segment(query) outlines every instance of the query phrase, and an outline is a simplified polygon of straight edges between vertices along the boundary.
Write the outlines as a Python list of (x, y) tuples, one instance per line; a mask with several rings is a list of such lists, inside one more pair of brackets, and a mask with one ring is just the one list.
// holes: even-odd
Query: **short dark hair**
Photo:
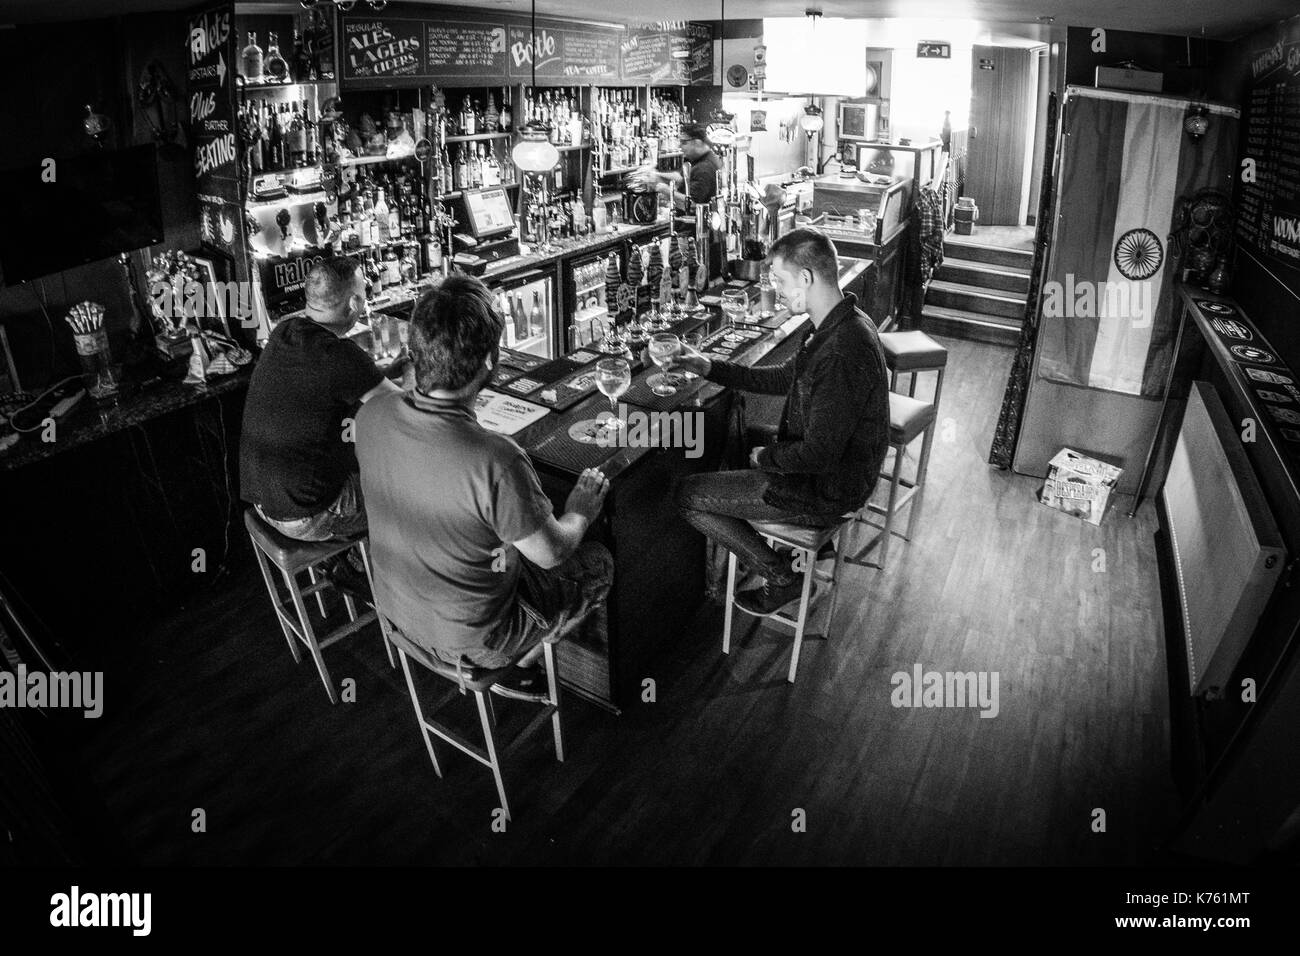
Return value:
[(409, 339), (417, 387), (422, 393), (437, 390), (457, 391), (471, 384), (484, 367), (485, 359), (497, 349), (504, 327), (504, 320), (497, 311), (492, 294), (478, 278), (462, 274), (453, 274), (422, 296), (414, 308)]
[(803, 227), (792, 231), (776, 240), (770, 248), (769, 257), (773, 262), (778, 258), (798, 270), (807, 269), (817, 276), (837, 287), (839, 281), (838, 254), (833, 242), (822, 231), (809, 227)]
[(697, 123), (685, 123), (680, 126), (679, 139), (683, 141), (697, 139), (709, 144), (708, 131), (705, 125)]
[(333, 312), (340, 308), (352, 293), (352, 284), (360, 268), (360, 263), (354, 258), (346, 256), (336, 256), (321, 260), (311, 270), (306, 280), (304, 289), (307, 302), (314, 308), (326, 312)]

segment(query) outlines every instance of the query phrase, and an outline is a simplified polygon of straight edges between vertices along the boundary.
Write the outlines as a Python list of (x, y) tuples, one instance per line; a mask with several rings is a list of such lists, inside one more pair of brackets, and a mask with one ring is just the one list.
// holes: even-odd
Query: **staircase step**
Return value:
[(1006, 266), (997, 267), (984, 263), (965, 260), (947, 255), (936, 274), (936, 279), (978, 287), (990, 290), (1011, 292), (1023, 296), (1027, 296), (1029, 288), (1030, 269)]
[(929, 304), (976, 313), (1003, 317), (1018, 320), (1023, 318), (1026, 302), (1024, 297), (1017, 298), (1014, 294), (983, 289), (979, 287), (936, 279), (930, 283), (925, 302)]
[(1024, 250), (982, 243), (969, 236), (962, 236), (950, 231), (945, 237), (945, 255), (951, 255), (956, 258), (1003, 266), (1014, 266), (1028, 269), (1032, 266), (1033, 254), (1031, 250)]
[(1020, 336), (1020, 323), (998, 317), (927, 304), (922, 309), (921, 329), (928, 334), (952, 337), (1000, 345), (1017, 346)]

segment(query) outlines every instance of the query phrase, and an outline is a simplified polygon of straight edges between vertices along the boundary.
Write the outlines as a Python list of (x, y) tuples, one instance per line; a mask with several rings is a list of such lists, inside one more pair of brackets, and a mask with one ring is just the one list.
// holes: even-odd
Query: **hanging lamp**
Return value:
[[(559, 163), (559, 152), (549, 140), (549, 129), (545, 124), (530, 118), (520, 131), (520, 140), (512, 149), (511, 156), (516, 168), (524, 172), (539, 174), (553, 170)], [(530, 60), (532, 79), (531, 88), (536, 91), (536, 0), (532, 0), (530, 35)]]

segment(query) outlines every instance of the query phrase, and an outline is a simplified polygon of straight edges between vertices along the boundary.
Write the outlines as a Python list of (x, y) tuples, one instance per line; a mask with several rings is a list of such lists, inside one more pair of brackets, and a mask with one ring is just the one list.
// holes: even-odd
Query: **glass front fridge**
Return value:
[(603, 338), (610, 314), (606, 297), (606, 285), (612, 263), (620, 281), (624, 276), (625, 259), (623, 245), (619, 244), (602, 252), (583, 258), (575, 258), (565, 263), (563, 280), (564, 300), (564, 341), (566, 354), (588, 345), (597, 344)]
[(554, 270), (538, 269), (492, 282), (491, 287), (497, 298), (498, 305), (506, 321), (501, 345), (507, 348), (548, 359), (559, 357), (563, 350), (560, 346)]

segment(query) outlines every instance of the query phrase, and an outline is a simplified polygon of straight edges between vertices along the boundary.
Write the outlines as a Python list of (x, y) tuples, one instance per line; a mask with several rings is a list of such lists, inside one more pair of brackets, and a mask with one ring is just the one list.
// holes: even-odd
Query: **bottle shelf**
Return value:
[(283, 207), (289, 207), (327, 201), (329, 194), (321, 190), (305, 194), (290, 194), (283, 197), (257, 200), (251, 199), (247, 202), (246, 207), (249, 211)]
[(386, 154), (382, 155), (365, 156), (341, 158), (334, 165), (342, 167), (347, 167), (403, 161), (416, 158), (413, 152), (399, 155), (390, 156)]
[(271, 92), (284, 90), (296, 87), (315, 89), (326, 87), (337, 88), (338, 80), (320, 80), (312, 81), (308, 80), (296, 81), (291, 80), (281, 81), (249, 81), (245, 79), (241, 88), (245, 93), (262, 92)]
[(506, 139), (511, 138), (514, 134), (509, 131), (505, 132), (465, 135), (450, 135), (445, 138), (444, 143), (451, 144)]

